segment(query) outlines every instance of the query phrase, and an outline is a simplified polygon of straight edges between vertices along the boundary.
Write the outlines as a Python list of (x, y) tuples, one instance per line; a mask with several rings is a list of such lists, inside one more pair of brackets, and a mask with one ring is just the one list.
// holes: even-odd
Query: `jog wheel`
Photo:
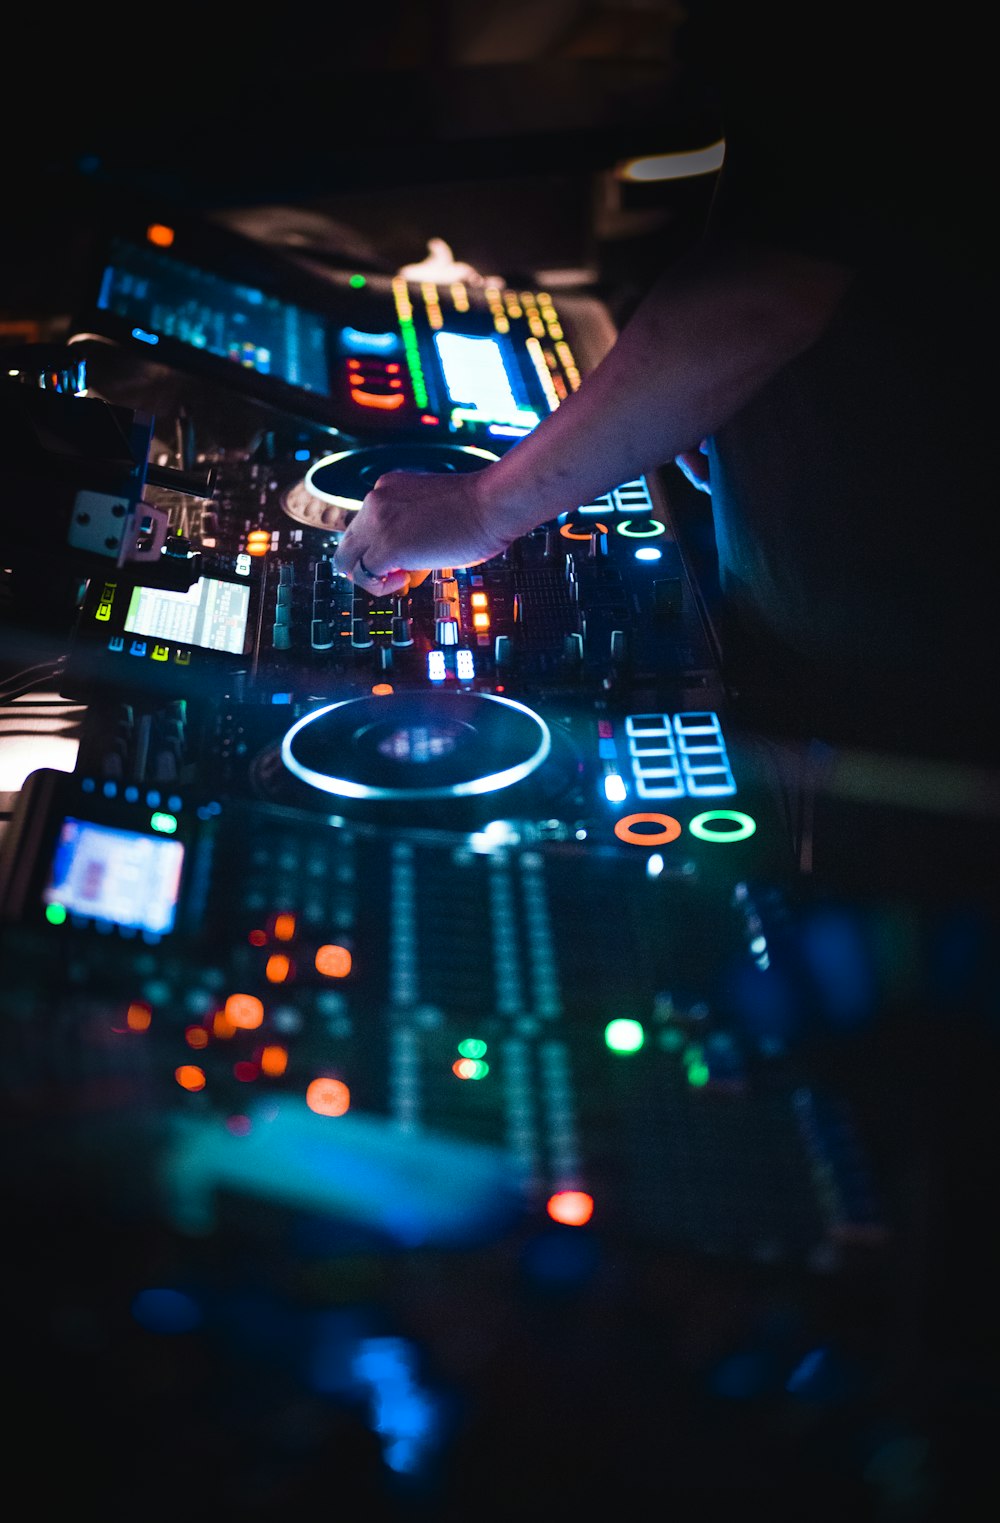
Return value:
[(543, 718), (522, 704), (488, 693), (433, 691), (360, 697), (326, 705), (302, 716), (258, 761), (253, 772), (256, 786), (277, 801), (385, 824), (462, 828), (502, 814), (536, 815), (550, 813), (556, 800), (578, 779), (580, 764), (566, 737), (553, 733)]

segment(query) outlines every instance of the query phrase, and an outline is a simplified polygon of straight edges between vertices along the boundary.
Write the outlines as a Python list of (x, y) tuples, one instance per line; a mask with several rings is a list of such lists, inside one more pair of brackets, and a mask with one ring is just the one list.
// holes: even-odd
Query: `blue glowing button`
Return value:
[(632, 737), (629, 741), (629, 754), (636, 758), (674, 756), (674, 744), (671, 736), (665, 734), (659, 737), (652, 737), (644, 738)]
[(634, 551), (634, 558), (640, 561), (647, 562), (654, 562), (659, 560), (662, 556), (661, 550), (655, 547), (640, 547)]
[(737, 790), (732, 774), (727, 767), (702, 770), (696, 773), (687, 773), (686, 778), (687, 793), (692, 797), (726, 796), (734, 794)]
[(640, 798), (674, 798), (683, 797), (686, 791), (683, 783), (677, 773), (670, 774), (665, 771), (662, 776), (646, 773), (640, 774), (636, 781), (636, 791)]
[(702, 736), (711, 734), (721, 737), (721, 726), (717, 715), (712, 711), (680, 712), (674, 716), (674, 728), (678, 736)]
[(591, 503), (578, 507), (577, 512), (581, 515), (589, 515), (596, 516), (605, 515), (614, 510), (610, 494), (606, 494)]
[(398, 334), (392, 331), (378, 332), (365, 332), (348, 326), (341, 330), (340, 338), (344, 349), (353, 353), (387, 354), (396, 350), (400, 341)]
[(645, 479), (641, 477), (618, 486), (612, 495), (617, 509), (621, 512), (633, 516), (651, 513), (653, 505)]
[(646, 713), (626, 716), (625, 724), (626, 733), (631, 736), (657, 735), (670, 734), (671, 730), (671, 722), (669, 716), (664, 713)]

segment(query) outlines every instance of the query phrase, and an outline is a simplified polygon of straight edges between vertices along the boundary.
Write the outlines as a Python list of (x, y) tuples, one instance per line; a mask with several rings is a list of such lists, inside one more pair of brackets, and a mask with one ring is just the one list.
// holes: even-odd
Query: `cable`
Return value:
[[(0, 688), (0, 704), (8, 705), (28, 693), (42, 688), (55, 677), (61, 674), (67, 657), (63, 656), (47, 662), (35, 663), (7, 676), (5, 683), (21, 683), (13, 688), (5, 685)], [(20, 679), (31, 679), (24, 682)]]

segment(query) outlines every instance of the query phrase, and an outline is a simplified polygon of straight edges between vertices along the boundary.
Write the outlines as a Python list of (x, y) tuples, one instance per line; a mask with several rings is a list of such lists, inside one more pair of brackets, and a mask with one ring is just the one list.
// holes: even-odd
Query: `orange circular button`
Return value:
[[(618, 820), (614, 826), (614, 834), (625, 843), (647, 846), (665, 844), (678, 838), (682, 830), (680, 822), (674, 817), (659, 813), (633, 813)], [(658, 830), (643, 830), (635, 828), (642, 825), (658, 826)]]
[(583, 532), (573, 529), (569, 523), (563, 524), (559, 530), (561, 536), (571, 540), (584, 541), (590, 540), (595, 533), (609, 533), (606, 523), (596, 522)]

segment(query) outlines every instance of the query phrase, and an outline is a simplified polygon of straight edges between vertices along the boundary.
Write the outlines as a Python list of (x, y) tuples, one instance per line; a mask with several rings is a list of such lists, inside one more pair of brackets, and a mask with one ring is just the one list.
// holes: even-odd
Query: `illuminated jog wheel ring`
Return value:
[(353, 800), (396, 802), (469, 798), (505, 789), (526, 779), (547, 759), (552, 747), (551, 732), (542, 718), (524, 705), (488, 693), (418, 693), (347, 699), (306, 714), (287, 731), (280, 746), (281, 760), (290, 775), (318, 791)]
[(360, 510), (364, 498), (381, 475), (394, 471), (450, 474), (474, 471), (498, 460), (499, 456), (489, 450), (469, 445), (415, 441), (347, 449), (314, 461), (307, 470), (303, 482), (303, 489), (315, 499), (348, 512)]

